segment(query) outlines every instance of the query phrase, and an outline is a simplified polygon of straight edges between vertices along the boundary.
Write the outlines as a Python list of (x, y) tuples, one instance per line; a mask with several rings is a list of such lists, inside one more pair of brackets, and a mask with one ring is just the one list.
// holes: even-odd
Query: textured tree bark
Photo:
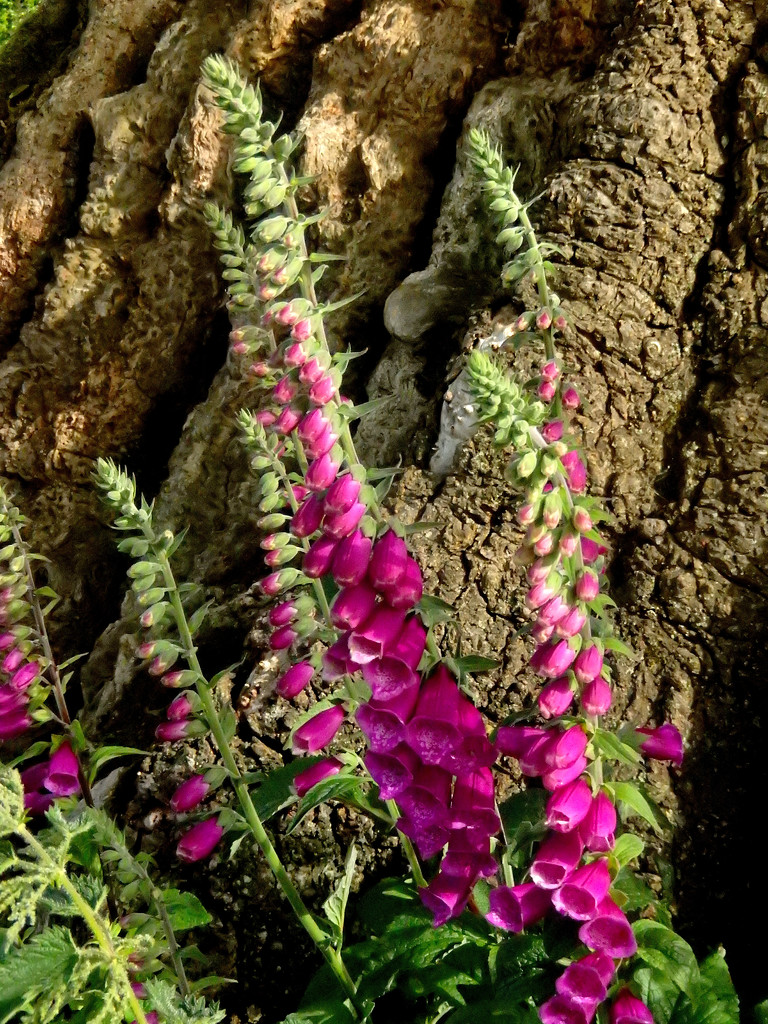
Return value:
[[(675, 820), (674, 836), (648, 858), (648, 874), (665, 875), (664, 859), (673, 856), (680, 927), (701, 953), (722, 941), (746, 1001), (766, 997), (757, 967), (762, 951), (740, 936), (746, 906), (758, 921), (768, 908), (755, 857), (754, 821), (768, 782), (759, 745), (766, 712), (761, 660), (766, 640), (768, 253), (767, 249), (768, 9), (762, 0), (534, 0), (513, 4), (484, 0), (233, 0), (95, 0), (86, 11), (60, 3), (59, 43), (15, 105), (6, 81), (0, 91), (6, 161), (0, 169), (0, 469), (30, 519), (33, 541), (49, 558), (49, 582), (62, 596), (54, 631), (62, 657), (96, 646), (81, 675), (87, 720), (102, 734), (149, 743), (162, 699), (132, 663), (135, 611), (121, 600), (123, 570), (88, 480), (95, 457), (108, 455), (127, 464), (170, 527), (191, 526), (180, 567), (217, 602), (201, 646), (211, 667), (244, 660), (231, 677), (240, 714), (239, 757), (261, 766), (276, 765), (292, 709), (257, 689), (269, 676), (264, 615), (252, 585), (261, 573), (251, 481), (232, 414), (257, 399), (254, 387), (226, 355), (227, 324), (217, 263), (200, 212), (207, 198), (232, 201), (226, 141), (198, 80), (207, 53), (226, 50), (262, 86), (269, 106), (305, 132), (304, 170), (319, 177), (305, 198), (330, 210), (316, 241), (348, 261), (322, 282), (331, 299), (365, 287), (365, 295), (331, 323), (336, 343), (368, 352), (353, 387), (392, 401), (361, 425), (357, 442), (368, 461), (406, 466), (392, 504), (402, 519), (423, 517), (439, 525), (417, 543), (433, 589), (457, 605), (469, 648), (505, 658), (503, 668), (477, 682), (478, 704), (495, 720), (530, 698), (520, 572), (512, 561), (518, 533), (501, 460), (480, 435), (444, 481), (426, 471), (442, 395), (463, 343), (522, 310), (525, 294), (508, 305), (495, 284), (498, 266), (460, 137), (464, 125), (483, 124), (502, 142), (524, 193), (544, 195), (531, 213), (541, 233), (563, 247), (557, 291), (574, 316), (565, 353), (589, 407), (581, 418), (593, 487), (615, 515), (610, 575), (622, 630), (638, 657), (619, 668), (618, 714), (638, 724), (670, 718), (686, 735), (689, 756), (680, 775), (653, 766), (647, 780)], [(221, 863), (199, 887), (210, 885), (242, 983), (231, 1019), (273, 1019), (296, 1003), (282, 943), (296, 940), (262, 866), (242, 850), (233, 866)], [(283, 847), (305, 892), (323, 896), (353, 834), (367, 842), (362, 868), (379, 872), (394, 852), (360, 819), (335, 808), (322, 811)], [(165, 809), (176, 779), (211, 754), (202, 744), (151, 756), (115, 793), (146, 845), (159, 848), (176, 827)]]

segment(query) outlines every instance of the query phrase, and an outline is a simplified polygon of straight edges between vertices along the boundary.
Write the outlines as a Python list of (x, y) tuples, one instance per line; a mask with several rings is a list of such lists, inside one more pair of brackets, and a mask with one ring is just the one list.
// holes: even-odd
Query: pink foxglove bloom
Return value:
[(482, 768), (490, 767), (497, 759), (496, 749), (487, 736), (486, 728), (482, 716), (475, 706), (462, 694), (459, 699), (457, 724), (462, 737), (460, 744), (454, 748), (441, 765), (457, 776), (463, 776)]
[(409, 555), (405, 542), (392, 531), (388, 530), (374, 545), (368, 572), (371, 584), (378, 590), (390, 587), (396, 584), (405, 571)]
[(387, 656), (364, 663), (362, 667), (362, 675), (371, 688), (373, 697), (378, 700), (385, 701), (395, 698), (413, 687), (418, 681), (418, 677), (412, 667), (399, 657)]
[(297, 384), (287, 375), (280, 379), (273, 389), (272, 393), (276, 402), (282, 405), (285, 405), (294, 399), (297, 393)]
[(18, 691), (25, 691), (40, 674), (40, 664), (36, 661), (29, 661), (16, 670), (10, 677), (8, 681), (8, 686), (12, 689)]
[(572, 517), (573, 524), (580, 533), (585, 533), (592, 529), (593, 525), (591, 517), (585, 508), (581, 507), (576, 507), (573, 512)]
[(157, 726), (155, 733), (156, 737), (162, 741), (167, 742), (174, 742), (183, 739), (196, 733), (200, 724), (192, 719), (184, 719), (164, 722)]
[(492, 925), (516, 933), (521, 932), (524, 928), (536, 922), (545, 916), (550, 907), (550, 893), (530, 882), (512, 887), (500, 886), (492, 890), (489, 897), (490, 911), (485, 917)]
[(356, 671), (359, 666), (351, 658), (349, 652), (349, 634), (345, 633), (322, 654), (322, 678), (326, 681), (333, 681)]
[(343, 706), (336, 705), (315, 715), (293, 732), (292, 743), (292, 749), (295, 754), (304, 753), (313, 753), (325, 747), (335, 736), (344, 720), (346, 712)]
[(423, 903), (432, 913), (434, 926), (438, 927), (444, 924), (450, 919), (459, 915), (467, 904), (471, 890), (471, 884), (463, 878), (439, 871), (426, 888), (421, 889), (419, 893)]
[(569, 766), (542, 772), (541, 777), (544, 788), (552, 792), (575, 780), (586, 771), (587, 765), (587, 761), (586, 756), (582, 755), (569, 765)]
[(416, 830), (421, 831), (435, 825), (449, 826), (449, 806), (451, 791), (451, 774), (438, 767), (419, 765), (414, 769), (412, 782), (401, 794), (398, 801)]
[(295, 428), (302, 418), (302, 413), (291, 406), (286, 406), (282, 411), (273, 424), (273, 429), (278, 433), (287, 435)]
[(324, 376), (311, 385), (309, 392), (310, 401), (319, 406), (323, 406), (333, 399), (336, 393), (336, 386), (331, 376)]
[(558, 911), (572, 919), (586, 921), (595, 916), (598, 907), (607, 894), (611, 883), (611, 877), (606, 861), (601, 859), (576, 869), (553, 895), (552, 900), (553, 905)]
[(293, 326), (291, 332), (292, 336), (301, 342), (307, 341), (311, 337), (312, 333), (311, 319), (305, 317), (296, 322)]
[(578, 534), (566, 529), (561, 535), (559, 543), (559, 550), (563, 556), (570, 557), (574, 554), (579, 544), (579, 539)]
[(586, 569), (578, 578), (575, 585), (575, 592), (577, 597), (580, 601), (589, 602), (593, 600), (599, 592), (599, 584), (596, 574)]
[(329, 572), (338, 548), (339, 542), (327, 537), (321, 537), (313, 542), (305, 554), (302, 565), (304, 573), (311, 578), (318, 578), (325, 575)]
[(586, 537), (581, 537), (581, 544), (582, 554), (585, 564), (590, 565), (596, 562), (599, 557), (607, 552), (607, 548)]
[(578, 779), (552, 792), (546, 806), (546, 822), (549, 828), (561, 832), (569, 832), (576, 828), (586, 816), (591, 806), (592, 798), (589, 786), (583, 779)]
[(314, 440), (306, 442), (304, 447), (305, 453), (308, 459), (317, 459), (329, 453), (338, 440), (340, 436), (329, 426), (323, 433)]
[(189, 811), (197, 807), (212, 788), (201, 773), (188, 779), (177, 788), (170, 799), (170, 806), (175, 813), (181, 813)]
[(406, 562), (406, 568), (396, 583), (381, 589), (385, 601), (393, 608), (406, 609), (414, 607), (421, 599), (423, 592), (423, 579), (420, 567), (416, 561), (409, 556)]
[(293, 786), (296, 795), (301, 798), (311, 789), (320, 782), (339, 773), (343, 765), (341, 761), (334, 757), (330, 757), (318, 762), (314, 765), (295, 776)]
[(348, 473), (338, 477), (330, 487), (324, 498), (324, 509), (326, 513), (339, 514), (347, 512), (357, 501), (361, 486), (360, 482)]
[(604, 1000), (609, 985), (615, 972), (615, 965), (611, 957), (601, 952), (594, 952), (569, 965), (556, 982), (556, 989), (559, 994), (577, 1003), (598, 1003)]
[(290, 530), (296, 537), (303, 538), (308, 537), (319, 529), (323, 514), (323, 501), (317, 494), (310, 494), (293, 516), (290, 525)]
[(620, 959), (633, 956), (637, 950), (637, 943), (627, 917), (610, 897), (606, 896), (599, 905), (595, 916), (580, 927), (578, 934), (581, 941), (591, 950), (602, 952), (615, 959)]
[(652, 1013), (645, 1003), (634, 996), (628, 988), (623, 988), (612, 1004), (610, 1011), (610, 1024), (654, 1024)]
[(19, 708), (4, 715), (0, 715), (0, 740), (11, 739), (22, 734), (33, 725), (33, 721), (24, 708)]
[(194, 862), (204, 859), (209, 856), (224, 834), (224, 829), (214, 817), (196, 824), (183, 835), (177, 846), (177, 857), (186, 862)]
[(415, 615), (407, 619), (395, 646), (390, 653), (392, 657), (398, 658), (407, 664), (411, 669), (416, 669), (420, 661), (426, 646), (426, 630), (420, 618)]
[(539, 693), (538, 700), (539, 711), (543, 718), (547, 719), (561, 716), (570, 708), (575, 696), (567, 676), (546, 684)]
[(536, 649), (530, 661), (531, 666), (539, 675), (553, 679), (563, 675), (569, 668), (576, 657), (576, 653), (566, 640), (560, 640), (553, 643), (543, 645)]
[(574, 410), (578, 408), (580, 404), (580, 399), (577, 391), (573, 387), (569, 387), (563, 392), (562, 399), (563, 404), (567, 409)]
[(603, 666), (603, 654), (595, 644), (584, 648), (579, 652), (574, 661), (572, 667), (577, 679), (582, 685), (586, 685), (599, 676)]
[(457, 683), (445, 666), (441, 664), (422, 686), (415, 712), (407, 727), (406, 734), (407, 742), (425, 764), (439, 764), (463, 739), (457, 726), (459, 713), (459, 702), (460, 694)]
[[(283, 360), (286, 366), (292, 367), (299, 367), (306, 361), (307, 355), (306, 351), (301, 344), (297, 343), (288, 347), (284, 354)], [(295, 337), (295, 327), (291, 334)]]
[(555, 395), (555, 385), (550, 381), (544, 380), (538, 387), (537, 394), (541, 401), (547, 403), (551, 402)]
[(321, 380), (325, 374), (325, 369), (318, 359), (314, 357), (309, 359), (303, 364), (299, 370), (299, 378), (302, 383), (314, 384)]
[(50, 759), (47, 779), (44, 787), (57, 796), (70, 796), (80, 791), (78, 760), (68, 741), (57, 749)]
[(298, 636), (296, 632), (290, 625), (279, 628), (273, 631), (270, 637), (269, 643), (272, 650), (284, 650), (290, 647), (294, 643)]
[(542, 435), (547, 443), (551, 444), (560, 440), (563, 435), (563, 422), (559, 420), (554, 420), (545, 424), (541, 430)]
[(571, 490), (576, 493), (580, 493), (585, 489), (587, 477), (586, 467), (576, 451), (570, 451), (561, 457), (561, 462), (565, 471), (569, 486)]
[(657, 728), (640, 728), (635, 731), (641, 737), (645, 737), (640, 744), (639, 749), (644, 755), (655, 759), (672, 761), (678, 768), (682, 763), (684, 755), (682, 737), (676, 727), (667, 723)]
[(557, 730), (551, 730), (551, 739), (544, 756), (549, 769), (567, 768), (582, 757), (587, 745), (587, 736), (583, 728), (579, 725), (575, 725), (563, 731)]
[(544, 1024), (590, 1024), (595, 1015), (597, 1004), (593, 1003), (576, 1002), (568, 997), (557, 994), (542, 1004), (538, 1011), (540, 1021)]
[(581, 709), (587, 715), (599, 716), (605, 714), (610, 708), (612, 701), (612, 694), (610, 685), (602, 677), (597, 677), (583, 687), (580, 698)]
[(366, 576), (370, 559), (373, 541), (358, 530), (338, 543), (332, 562), (332, 574), (337, 584), (342, 587), (361, 583)]
[(490, 837), (499, 831), (501, 823), (495, 808), (495, 795), (493, 775), (489, 768), (483, 768), (457, 778), (455, 783), (451, 805), (451, 826), (455, 829), (467, 829), (481, 832)]
[(276, 685), (277, 693), (286, 699), (290, 699), (298, 695), (306, 686), (314, 674), (314, 669), (311, 663), (304, 660), (293, 665), (281, 676)]
[(6, 674), (11, 675), (18, 669), (25, 660), (25, 656), (23, 652), (20, 648), (15, 648), (7, 654), (0, 665), (0, 670)]
[(310, 464), (305, 477), (307, 487), (312, 491), (318, 492), (323, 491), (331, 485), (337, 476), (340, 464), (332, 459), (330, 455), (325, 453)]
[(378, 605), (364, 624), (351, 633), (349, 640), (349, 649), (351, 657), (361, 665), (382, 657), (386, 654), (391, 653), (403, 629), (405, 616), (404, 612), (393, 609), (385, 605)]
[(583, 844), (576, 830), (568, 833), (553, 833), (544, 841), (535, 856), (530, 869), (531, 878), (541, 889), (557, 889), (576, 868), (582, 858)]
[(579, 826), (579, 833), (587, 849), (594, 852), (606, 852), (612, 849), (615, 844), (615, 831), (617, 823), (617, 814), (615, 806), (610, 799), (604, 792), (600, 791), (593, 799), (589, 811)]
[(518, 758), (526, 756), (532, 747), (542, 739), (547, 737), (547, 730), (534, 726), (511, 725), (513, 726), (500, 726), (497, 732), (497, 744), (500, 752)]
[(576, 635), (580, 633), (586, 621), (586, 615), (580, 608), (572, 608), (555, 624), (555, 632), (557, 636), (564, 638), (568, 638)]
[(174, 699), (168, 707), (167, 712), (167, 716), (170, 721), (176, 721), (188, 718), (192, 714), (193, 710), (192, 702), (189, 696), (185, 693), (180, 695)]
[(299, 439), (304, 444), (312, 442), (316, 440), (333, 426), (323, 411), (319, 409), (315, 409), (305, 415), (298, 426), (296, 432)]
[(541, 376), (544, 381), (553, 381), (557, 379), (560, 374), (560, 370), (557, 364), (554, 360), (550, 360), (541, 367)]
[(374, 781), (379, 787), (379, 794), (382, 800), (396, 799), (413, 782), (413, 773), (418, 765), (418, 759), (406, 744), (401, 744), (388, 753), (380, 753), (370, 750), (365, 756), (365, 763)]
[(293, 601), (286, 601), (275, 606), (270, 610), (268, 618), (271, 626), (276, 627), (286, 625), (293, 621), (298, 614), (296, 606)]
[(367, 510), (367, 506), (361, 502), (356, 502), (344, 513), (326, 513), (322, 526), (323, 535), (339, 540), (343, 539), (353, 533)]
[(366, 583), (344, 588), (335, 597), (331, 610), (331, 620), (334, 626), (341, 630), (357, 628), (369, 617), (376, 603), (376, 593)]

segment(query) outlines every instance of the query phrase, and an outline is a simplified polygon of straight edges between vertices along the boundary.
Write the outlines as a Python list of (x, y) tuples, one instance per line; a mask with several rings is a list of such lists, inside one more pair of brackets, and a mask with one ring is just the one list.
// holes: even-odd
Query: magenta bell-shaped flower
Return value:
[(448, 825), (448, 808), (451, 791), (451, 774), (438, 767), (419, 765), (414, 771), (412, 784), (401, 794), (398, 802), (417, 829), (422, 830), (436, 824)]
[(311, 384), (317, 383), (325, 374), (325, 368), (317, 358), (313, 357), (305, 362), (299, 370), (299, 378), (302, 383)]
[(338, 548), (339, 542), (327, 537), (321, 537), (314, 541), (304, 555), (302, 566), (304, 573), (311, 578), (319, 578), (329, 572)]
[(181, 813), (189, 811), (198, 806), (211, 789), (203, 774), (198, 774), (188, 779), (177, 787), (170, 800), (170, 806), (175, 813)]
[(489, 768), (482, 768), (456, 778), (451, 804), (451, 828), (456, 829), (465, 829), (476, 830), (488, 836), (496, 835), (502, 825), (495, 809), (495, 795), (493, 774)]
[(385, 605), (377, 605), (363, 625), (352, 632), (349, 638), (349, 652), (354, 661), (361, 665), (382, 657), (392, 651), (403, 629), (405, 617), (404, 612), (393, 609)]
[(546, 806), (546, 823), (549, 828), (559, 832), (569, 832), (576, 828), (586, 816), (591, 806), (592, 798), (589, 786), (583, 779), (578, 779), (552, 792)]
[(406, 568), (395, 584), (380, 589), (385, 600), (391, 607), (399, 609), (408, 609), (414, 607), (421, 599), (423, 592), (423, 579), (420, 567), (414, 559), (409, 556), (406, 561)]
[(457, 726), (462, 736), (461, 742), (447, 756), (440, 765), (458, 776), (463, 776), (483, 768), (489, 767), (497, 760), (497, 751), (488, 738), (484, 721), (479, 711), (463, 694), (459, 697)]
[(355, 502), (348, 510), (342, 513), (326, 513), (322, 526), (323, 535), (339, 540), (343, 539), (353, 533), (367, 510), (367, 506), (361, 502)]
[(581, 926), (578, 933), (581, 941), (592, 950), (602, 952), (615, 959), (620, 959), (633, 956), (637, 950), (637, 944), (634, 934), (626, 916), (610, 897), (606, 896), (601, 902), (594, 917)]
[(333, 460), (327, 452), (316, 459), (309, 466), (305, 478), (306, 486), (312, 491), (316, 492), (323, 491), (331, 485), (336, 478), (341, 463)]
[(580, 575), (576, 581), (575, 588), (576, 597), (581, 601), (588, 602), (593, 601), (599, 592), (599, 582), (597, 576), (589, 570), (585, 570)]
[(587, 849), (594, 852), (606, 852), (612, 849), (615, 844), (615, 831), (617, 823), (617, 811), (610, 798), (601, 790), (593, 799), (589, 811), (578, 827), (578, 831)]
[(324, 509), (327, 514), (342, 514), (348, 511), (357, 501), (362, 484), (348, 473), (337, 478), (329, 488), (324, 500)]
[(537, 648), (530, 660), (531, 667), (540, 675), (553, 679), (563, 675), (571, 665), (576, 657), (576, 653), (566, 640), (559, 640), (558, 642), (545, 644)]
[(167, 717), (170, 721), (177, 721), (188, 718), (192, 714), (193, 710), (192, 701), (188, 695), (184, 693), (175, 698), (169, 705), (166, 713)]
[(183, 835), (177, 846), (176, 851), (178, 858), (186, 862), (194, 862), (204, 859), (209, 856), (224, 834), (224, 829), (214, 817), (196, 824)]
[(543, 687), (538, 697), (539, 711), (543, 718), (547, 719), (559, 717), (564, 714), (570, 708), (575, 696), (567, 677), (563, 677), (547, 684)]
[(577, 679), (582, 685), (586, 685), (599, 676), (603, 666), (603, 655), (599, 648), (595, 645), (591, 645), (584, 648), (579, 652), (574, 661), (572, 667)]
[(577, 635), (582, 629), (586, 621), (586, 614), (579, 608), (572, 608), (555, 624), (555, 634), (560, 637), (567, 638)]
[(543, 889), (553, 890), (559, 888), (580, 862), (583, 850), (583, 845), (579, 833), (575, 830), (567, 833), (552, 833), (542, 844), (531, 863), (530, 876), (534, 883)]
[(610, 1024), (654, 1024), (652, 1013), (643, 1001), (635, 997), (628, 988), (623, 988), (610, 1007)]
[(320, 782), (339, 773), (344, 764), (334, 756), (322, 760), (296, 775), (293, 782), (293, 789), (297, 796), (301, 798), (311, 789)]
[(40, 664), (36, 661), (28, 661), (16, 670), (10, 677), (8, 681), (8, 686), (15, 690), (20, 692), (25, 690), (33, 683), (40, 673)]
[(362, 675), (371, 688), (374, 700), (389, 701), (410, 690), (418, 681), (418, 676), (410, 666), (400, 658), (393, 656), (386, 656), (362, 664)]
[(367, 769), (379, 788), (379, 795), (382, 800), (397, 799), (404, 790), (412, 784), (414, 772), (418, 766), (418, 759), (406, 744), (400, 744), (388, 753), (380, 753), (370, 749), (364, 758)]
[(409, 719), (418, 698), (419, 688), (415, 675), (412, 685), (393, 698), (384, 700), (373, 699), (367, 703), (361, 704), (356, 713), (356, 721), (368, 739), (369, 748), (378, 753), (385, 753), (400, 745), (405, 735), (405, 724)]
[(313, 753), (323, 748), (334, 738), (344, 720), (346, 713), (343, 705), (336, 705), (318, 713), (293, 732), (292, 743), (293, 754), (306, 753)]
[(44, 787), (57, 796), (69, 796), (77, 793), (80, 789), (78, 760), (67, 740), (55, 752), (50, 759), (47, 778)]
[(575, 780), (586, 771), (587, 765), (587, 761), (586, 756), (582, 755), (570, 765), (566, 767), (543, 772), (541, 777), (544, 788), (552, 792)]
[(322, 498), (315, 494), (310, 494), (293, 516), (290, 525), (290, 530), (296, 537), (303, 538), (308, 537), (319, 529), (322, 520), (324, 508)]
[(321, 409), (315, 409), (305, 415), (297, 427), (296, 432), (299, 439), (303, 444), (315, 441), (329, 429), (332, 425), (330, 421)]
[(607, 988), (615, 972), (615, 965), (611, 957), (601, 952), (593, 952), (568, 966), (556, 982), (556, 989), (559, 994), (579, 1004), (598, 1004), (605, 999)]
[(524, 928), (543, 918), (550, 908), (550, 893), (530, 882), (512, 887), (500, 886), (492, 890), (489, 895), (490, 911), (485, 917), (492, 925), (515, 933), (521, 932)]
[(610, 708), (612, 701), (612, 694), (610, 685), (600, 676), (587, 683), (582, 690), (580, 698), (581, 707), (584, 714), (596, 716), (605, 714)]
[(374, 588), (378, 590), (391, 587), (396, 584), (405, 571), (409, 555), (405, 542), (392, 531), (388, 530), (374, 545), (368, 572), (369, 580)]
[(365, 579), (371, 555), (372, 541), (358, 529), (354, 533), (340, 541), (333, 556), (332, 565), (332, 574), (337, 584), (341, 587), (359, 584)]
[(406, 740), (425, 764), (438, 764), (462, 741), (462, 735), (457, 727), (459, 698), (458, 684), (445, 666), (440, 664), (423, 685), (415, 712), (406, 729)]
[(423, 903), (433, 914), (433, 923), (435, 927), (439, 927), (450, 919), (459, 915), (467, 904), (471, 890), (471, 885), (466, 879), (439, 871), (426, 888), (422, 888), (419, 893)]
[(304, 446), (305, 454), (308, 459), (317, 459), (329, 453), (338, 440), (340, 436), (330, 425), (320, 436), (313, 440), (306, 442)]
[(552, 770), (556, 769), (567, 768), (582, 757), (587, 746), (588, 738), (583, 728), (579, 725), (575, 725), (563, 730), (556, 729), (550, 730), (551, 739), (544, 754), (544, 758), (548, 769)]
[(552, 900), (553, 906), (561, 913), (575, 920), (589, 921), (595, 916), (598, 906), (607, 894), (611, 883), (611, 878), (607, 863), (601, 859), (576, 869), (553, 895)]
[(277, 694), (289, 700), (299, 694), (306, 686), (314, 674), (314, 669), (311, 663), (306, 660), (293, 665), (281, 676), (276, 685)]
[(376, 593), (366, 583), (354, 586), (346, 587), (337, 594), (333, 602), (331, 610), (331, 620), (334, 626), (341, 630), (354, 629), (361, 625), (371, 614), (376, 602)]
[(539, 1007), (538, 1013), (541, 1024), (591, 1024), (597, 1008), (597, 1003), (576, 1002), (568, 997), (557, 994), (549, 999)]
[(336, 386), (332, 377), (328, 375), (321, 378), (312, 385), (309, 390), (309, 396), (311, 401), (319, 406), (323, 406), (333, 399), (336, 394)]
[(657, 728), (640, 728), (636, 729), (637, 736), (646, 737), (640, 744), (639, 749), (644, 755), (655, 759), (672, 761), (677, 767), (681, 766), (684, 755), (682, 737), (676, 727), (671, 724), (667, 723)]

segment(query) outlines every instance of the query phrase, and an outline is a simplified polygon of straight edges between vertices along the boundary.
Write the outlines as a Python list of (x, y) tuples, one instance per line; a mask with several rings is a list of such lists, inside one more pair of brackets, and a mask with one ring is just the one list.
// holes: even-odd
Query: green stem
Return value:
[[(202, 712), (211, 731), (230, 778), (243, 814), (254, 837), (276, 879), (300, 922), (325, 959), (353, 1007), (356, 1016), (362, 1019), (365, 1014), (357, 999), (357, 989), (339, 953), (329, 944), (328, 937), (317, 924), (282, 863), (253, 803), (246, 783), (243, 779), (227, 741), (211, 692), (201, 668), (171, 567), (165, 551), (157, 551), (157, 559), (160, 565), (188, 665), (198, 676), (196, 689), (201, 702)], [(155, 539), (149, 524), (142, 524), (145, 534), (152, 544)]]
[[(540, 301), (543, 306), (550, 307), (550, 295), (546, 272), (536, 236), (525, 206), (521, 205), (519, 219), (524, 231), (529, 250), (533, 253), (534, 261), (533, 271)], [(543, 333), (547, 361), (555, 358), (555, 352), (552, 328), (548, 328)]]
[(99, 916), (82, 896), (68, 878), (66, 870), (54, 861), (47, 851), (23, 825), (19, 825), (17, 829), (18, 833), (32, 850), (37, 858), (54, 872), (58, 882), (67, 893), (81, 916), (85, 921), (108, 962), (113, 973), (117, 975), (121, 987), (135, 1017), (136, 1024), (147, 1024), (147, 1018), (131, 986), (130, 980), (113, 946), (109, 930)]
[[(398, 835), (405, 854), (410, 866), (415, 883), (420, 888), (426, 887), (427, 883), (421, 868), (421, 866), (412, 842), (408, 836), (398, 830)], [(386, 802), (392, 818), (396, 821), (400, 814), (396, 801), (392, 800)]]

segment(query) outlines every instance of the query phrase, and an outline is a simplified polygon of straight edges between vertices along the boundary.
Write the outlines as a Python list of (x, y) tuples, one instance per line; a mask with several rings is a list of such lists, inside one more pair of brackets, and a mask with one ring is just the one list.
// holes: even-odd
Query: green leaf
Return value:
[(477, 673), (491, 671), (501, 665), (501, 660), (479, 655), (464, 655), (453, 659), (457, 668), (462, 674), (467, 673)]
[(624, 655), (629, 658), (634, 658), (634, 652), (630, 646), (620, 639), (614, 636), (609, 636), (602, 639), (605, 649)]
[(96, 777), (100, 768), (109, 761), (119, 757), (130, 755), (144, 756), (150, 752), (140, 749), (127, 746), (113, 745), (108, 745), (97, 749), (91, 754), (90, 761), (89, 781), (92, 783)]
[(298, 801), (293, 789), (293, 783), (296, 775), (322, 760), (323, 756), (317, 755), (298, 759), (263, 776), (258, 786), (251, 791), (251, 796), (255, 807), (262, 821), (266, 821), (279, 811)]
[(211, 606), (215, 603), (213, 599), (210, 599), (194, 611), (188, 618), (188, 625), (191, 635), (194, 637), (199, 630), (203, 623)]
[[(656, 896), (649, 886), (626, 866), (621, 868), (613, 882), (611, 888), (614, 897), (625, 913), (630, 913), (644, 910), (647, 906), (657, 905)], [(617, 899), (617, 894), (622, 894), (623, 900)]]
[[(66, 997), (71, 976), (79, 960), (80, 953), (67, 929), (61, 926), (53, 926), (34, 936), (23, 946), (13, 948), (4, 962), (0, 966), (0, 1024), (11, 1020), (26, 1007), (32, 1006), (37, 1000), (50, 1000), (53, 996), (59, 1007), (63, 1004), (62, 995)], [(45, 1020), (53, 1019), (46, 1014)]]
[(650, 824), (658, 834), (662, 834), (664, 829), (668, 827), (659, 810), (651, 800), (635, 784), (626, 782), (610, 782), (605, 784), (605, 788), (610, 791), (615, 801), (620, 801)]
[(612, 853), (621, 866), (627, 864), (641, 855), (645, 846), (641, 838), (628, 832), (618, 837)]
[[(676, 1006), (669, 1024), (739, 1024), (739, 1000), (729, 973), (722, 950), (718, 950), (705, 959), (700, 967), (700, 976), (691, 999), (681, 1000)], [(755, 1014), (759, 1023), (762, 1019), (757, 1006)]]
[(339, 881), (330, 897), (323, 903), (323, 910), (336, 935), (336, 946), (340, 949), (343, 941), (344, 923), (346, 908), (351, 888), (357, 857), (357, 850), (353, 841), (346, 855), (344, 875)]
[(442, 622), (455, 618), (455, 611), (452, 606), (440, 598), (432, 595), (423, 595), (417, 607), (426, 626), (430, 627)]
[(618, 737), (615, 733), (599, 728), (594, 732), (593, 741), (599, 753), (608, 758), (632, 766), (642, 762), (642, 758), (634, 748), (623, 742)]
[(299, 802), (295, 815), (286, 829), (286, 835), (290, 835), (309, 811), (330, 799), (338, 800), (367, 811), (377, 817), (381, 815), (381, 806), (371, 800), (366, 791), (369, 784), (364, 779), (343, 772), (325, 779), (314, 786)]
[(678, 935), (670, 929), (656, 922), (642, 919), (634, 923), (633, 928), (638, 944), (637, 958), (647, 964), (666, 981), (671, 981), (690, 999), (695, 998), (696, 985), (699, 981), (699, 969), (691, 947)]
[(174, 932), (179, 932), (204, 925), (212, 921), (212, 916), (204, 907), (198, 898), (194, 894), (176, 889), (168, 889), (163, 892), (163, 902), (168, 912)]
[(341, 404), (338, 408), (339, 414), (348, 422), (352, 422), (390, 404), (393, 400), (394, 396), (389, 395), (355, 405)]
[(515, 849), (542, 837), (546, 833), (545, 808), (549, 795), (546, 790), (533, 788), (521, 791), (499, 805), (499, 811), (508, 846)]

